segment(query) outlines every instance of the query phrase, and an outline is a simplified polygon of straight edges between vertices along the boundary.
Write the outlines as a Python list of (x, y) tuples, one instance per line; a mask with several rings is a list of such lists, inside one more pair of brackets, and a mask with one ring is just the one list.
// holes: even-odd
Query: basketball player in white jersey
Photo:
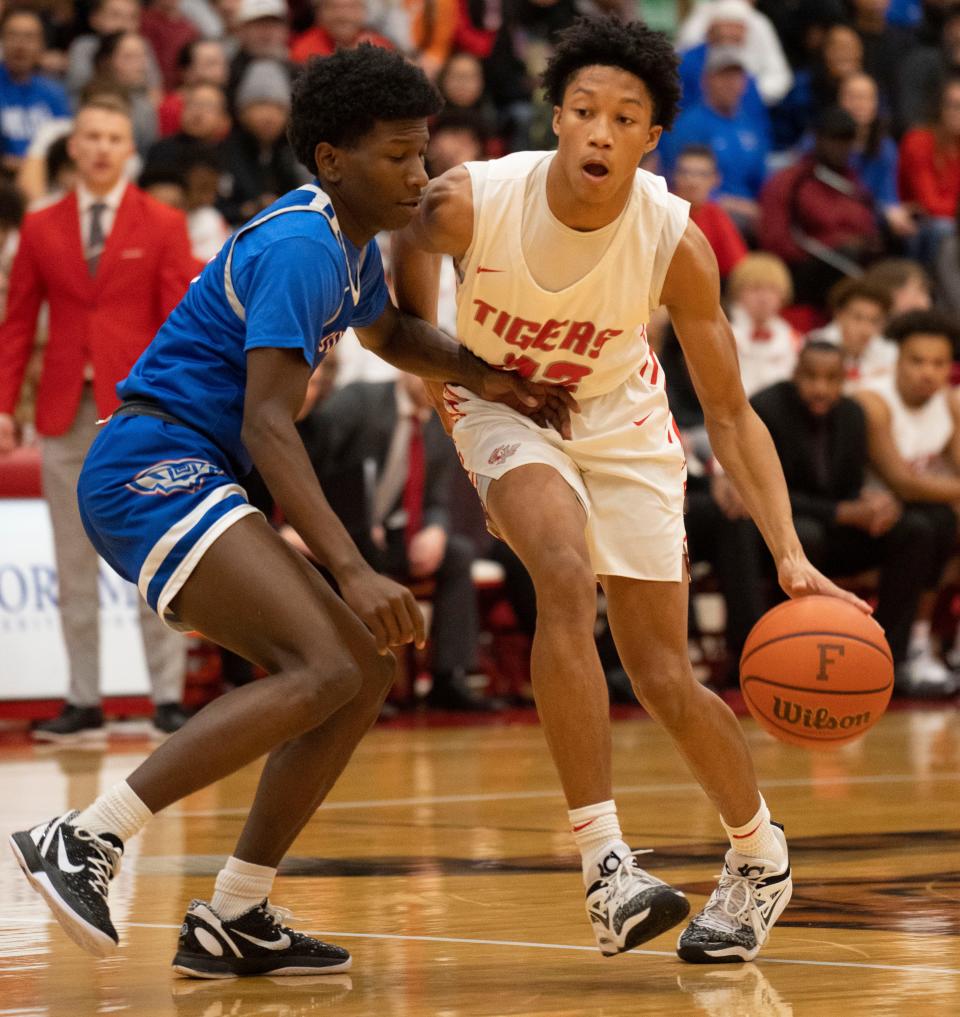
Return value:
[(473, 476), (493, 527), (523, 560), (537, 589), (538, 616), (531, 666), (538, 708), (569, 806), (569, 819), (582, 859), (587, 909), (602, 954), (614, 956), (678, 924), (690, 909), (683, 895), (642, 870), (622, 836), (611, 788), (608, 696), (593, 640), (597, 577), (605, 588), (612, 632), (641, 704), (665, 727), (719, 811), (731, 842), (719, 887), (679, 939), (678, 954), (691, 962), (745, 961), (756, 956), (791, 895), (787, 844), (760, 795), (745, 741), (732, 711), (694, 680), (687, 656), (687, 585), (683, 515), (685, 460), (664, 392), (663, 372), (645, 337), (651, 311), (662, 303), (669, 310), (702, 402), (713, 448), (775, 556), (780, 582), (789, 595), (817, 593), (839, 596), (867, 607), (838, 589), (808, 563), (795, 533), (783, 477), (770, 436), (743, 396), (731, 330), (720, 308), (718, 273), (713, 253), (680, 199), (668, 194), (664, 180), (636, 168), (675, 116), (679, 94), (674, 53), (667, 38), (641, 24), (583, 18), (561, 35), (543, 80), (554, 109), (558, 152), (522, 153), (453, 169), (428, 186), (418, 215), (396, 244), (395, 277), (400, 304), (431, 320), (436, 313), (436, 266), (441, 254), (453, 255), (459, 267), (459, 340), (483, 360), (574, 389), (579, 403), (567, 439), (478, 398), (461, 386), (445, 386), (442, 405), (465, 467)]
[(900, 500), (910, 504), (913, 512), (924, 517), (940, 542), (935, 571), (929, 576), (911, 636), (907, 660), (895, 678), (899, 694), (930, 697), (950, 697), (958, 688), (957, 678), (935, 654), (931, 644), (930, 621), (935, 604), (936, 591), (954, 547), (957, 523), (954, 507), (960, 505), (960, 395), (948, 385), (958, 337), (957, 324), (949, 317), (935, 311), (913, 310), (891, 321), (887, 334), (900, 345), (894, 373), (868, 382), (855, 394), (866, 412), (870, 459), (873, 470)]

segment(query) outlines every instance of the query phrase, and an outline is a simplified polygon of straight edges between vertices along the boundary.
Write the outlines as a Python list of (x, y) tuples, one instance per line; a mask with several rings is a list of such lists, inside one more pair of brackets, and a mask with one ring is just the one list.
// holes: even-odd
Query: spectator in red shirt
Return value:
[(883, 247), (873, 198), (849, 164), (857, 132), (856, 123), (846, 111), (833, 106), (822, 113), (817, 121), (814, 151), (769, 179), (761, 194), (760, 246), (786, 260), (794, 279), (796, 298), (800, 303), (821, 306), (825, 295), (832, 285), (845, 275), (858, 274), (862, 265), (880, 255)]
[(388, 49), (395, 49), (394, 43), (366, 26), (367, 12), (365, 0), (316, 0), (314, 26), (298, 36), (291, 45), (291, 57), (294, 62), (301, 63), (314, 56), (329, 56), (340, 48), (352, 49), (362, 43), (368, 43)]
[(154, 0), (142, 14), (140, 32), (149, 42), (154, 52), (163, 77), (164, 90), (173, 90), (177, 83), (177, 59), (180, 52), (185, 45), (200, 36), (194, 24), (180, 13), (180, 0)]
[(738, 262), (747, 254), (747, 246), (736, 225), (720, 205), (710, 200), (710, 195), (720, 184), (720, 177), (717, 169), (716, 158), (711, 148), (705, 145), (689, 145), (682, 150), (677, 160), (673, 175), (673, 192), (691, 204), (690, 217), (705, 235), (716, 256), (721, 278), (725, 279)]
[(934, 263), (941, 240), (954, 232), (953, 220), (960, 198), (960, 73), (954, 72), (946, 80), (941, 91), (939, 119), (932, 126), (916, 128), (907, 132), (901, 142), (899, 177), (900, 194), (903, 201), (917, 205), (923, 216), (918, 233), (908, 252), (928, 266)]

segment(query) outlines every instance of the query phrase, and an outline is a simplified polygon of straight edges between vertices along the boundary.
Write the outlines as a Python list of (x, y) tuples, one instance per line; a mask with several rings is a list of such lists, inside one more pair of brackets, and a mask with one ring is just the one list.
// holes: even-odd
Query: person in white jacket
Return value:
[(682, 53), (703, 43), (716, 41), (711, 36), (724, 30), (721, 26), (729, 24), (743, 25), (745, 29), (743, 40), (738, 44), (743, 48), (748, 70), (756, 79), (759, 92), (765, 104), (770, 107), (783, 99), (793, 84), (793, 75), (785, 56), (781, 42), (770, 20), (756, 9), (749, 0), (706, 0), (699, 4), (680, 25), (675, 42), (678, 50)]

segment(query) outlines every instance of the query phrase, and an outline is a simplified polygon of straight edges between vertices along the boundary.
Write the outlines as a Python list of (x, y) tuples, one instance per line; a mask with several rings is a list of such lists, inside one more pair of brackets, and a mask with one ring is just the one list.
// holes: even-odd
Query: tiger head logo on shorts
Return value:
[(139, 472), (126, 487), (130, 490), (142, 495), (168, 495), (181, 492), (194, 492), (202, 487), (207, 476), (224, 474), (222, 470), (208, 461), (192, 458), (161, 461)]
[(514, 444), (505, 444), (498, 447), (491, 453), (488, 460), (488, 464), (493, 465), (498, 465), (502, 463), (516, 452), (520, 446), (519, 442)]

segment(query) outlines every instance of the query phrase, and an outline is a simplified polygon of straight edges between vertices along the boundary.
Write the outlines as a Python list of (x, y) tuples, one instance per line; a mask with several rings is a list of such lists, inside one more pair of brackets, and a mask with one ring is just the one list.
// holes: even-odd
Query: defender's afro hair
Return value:
[(323, 141), (338, 147), (352, 147), (379, 122), (431, 117), (440, 110), (443, 101), (421, 70), (408, 62), (397, 52), (363, 43), (354, 50), (340, 50), (331, 56), (311, 59), (294, 83), (288, 137), (298, 159), (312, 174), (317, 171), (314, 155), (317, 144)]
[(643, 81), (653, 101), (653, 124), (669, 130), (677, 114), (681, 94), (678, 73), (678, 58), (667, 36), (638, 21), (624, 22), (613, 16), (579, 18), (568, 28), (557, 34), (558, 43), (542, 77), (542, 83), (553, 106), (561, 106), (566, 88), (577, 71), (588, 66), (612, 66), (627, 71)]

